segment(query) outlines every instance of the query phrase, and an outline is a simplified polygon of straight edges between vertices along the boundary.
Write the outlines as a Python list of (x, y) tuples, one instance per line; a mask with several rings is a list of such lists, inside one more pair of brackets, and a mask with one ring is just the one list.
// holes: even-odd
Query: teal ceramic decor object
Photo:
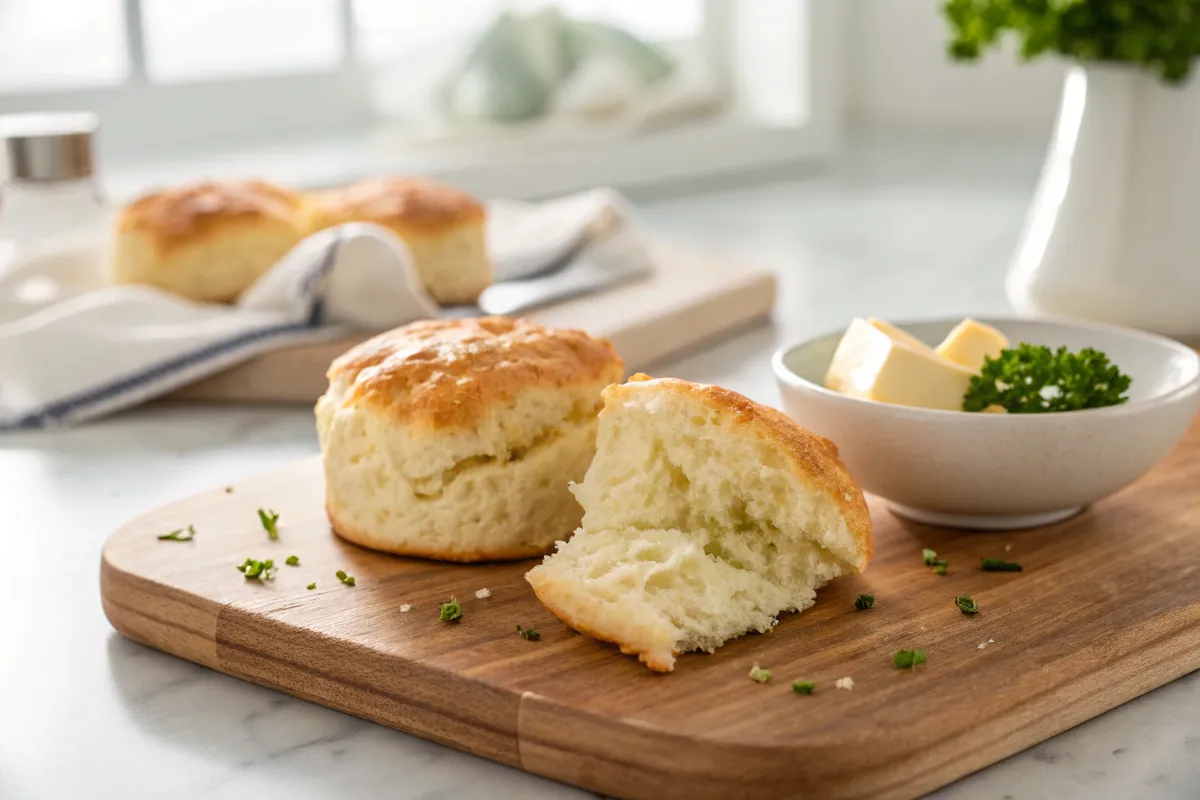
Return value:
[(677, 67), (676, 62), (661, 48), (643, 41), (623, 30), (608, 24), (585, 21), (566, 20), (563, 32), (563, 47), (567, 64), (572, 72), (588, 59), (601, 56), (612, 56), (629, 67), (647, 84), (658, 83), (673, 75)]
[(596, 22), (571, 20), (553, 8), (523, 15), (503, 11), (482, 33), (458, 69), (442, 85), (439, 96), (442, 112), (448, 119), (496, 124), (517, 124), (536, 120), (547, 114), (556, 92), (581, 71), (600, 62), (616, 63), (631, 76), (635, 88), (660, 83), (674, 74), (678, 64), (661, 48), (643, 41), (616, 26)]
[(503, 12), (482, 35), (459, 70), (454, 73), (444, 86), (441, 94), (444, 114), (453, 119), (467, 119), (510, 124), (537, 119), (546, 111), (552, 91), (552, 82), (536, 68), (525, 35), (522, 20), (509, 12)]

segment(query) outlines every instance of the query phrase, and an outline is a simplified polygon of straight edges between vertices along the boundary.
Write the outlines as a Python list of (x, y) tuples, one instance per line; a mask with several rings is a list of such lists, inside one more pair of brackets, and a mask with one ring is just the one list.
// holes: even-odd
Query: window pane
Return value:
[(502, 0), (456, 0), (452, 3), (418, 0), (353, 0), (353, 11), (357, 37), (356, 46), (363, 59), (374, 62), (387, 61), (446, 42), (459, 43), (488, 24), (503, 5)]
[(390, 61), (444, 42), (460, 42), (492, 21), (496, 13), (505, 7), (518, 11), (528, 11), (548, 6), (557, 6), (563, 13), (576, 18), (601, 21), (619, 26), (639, 37), (657, 42), (694, 38), (700, 34), (703, 26), (703, 0), (558, 0), (552, 3), (545, 0), (503, 1), (499, 0), (455, 0), (451, 2), (431, 2), (427, 0), (352, 0), (358, 52), (370, 62)]
[(0, 0), (0, 92), (15, 92), (111, 85), (123, 82), (129, 74), (123, 12), (121, 0)]
[(581, 18), (606, 22), (620, 27), (635, 35), (647, 40), (659, 42), (692, 38), (700, 34), (703, 26), (703, 0), (558, 0), (557, 5), (567, 14)]
[(141, 0), (148, 75), (155, 82), (176, 82), (207, 78), (287, 73), (330, 69), (340, 64), (344, 56), (338, 0)]

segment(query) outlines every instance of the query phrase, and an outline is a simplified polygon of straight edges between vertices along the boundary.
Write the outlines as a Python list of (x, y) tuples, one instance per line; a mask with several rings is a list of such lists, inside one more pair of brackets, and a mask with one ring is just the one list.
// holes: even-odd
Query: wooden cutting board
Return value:
[[(685, 654), (672, 675), (653, 675), (628, 656), (569, 630), (541, 607), (522, 577), (532, 563), (462, 566), (379, 555), (343, 542), (331, 533), (322, 511), (322, 478), (315, 458), (228, 489), (222, 487), (146, 514), (114, 533), (104, 548), (101, 585), (105, 612), (116, 629), (135, 640), (223, 672), (547, 777), (624, 798), (912, 798), (976, 771), (1200, 667), (1200, 423), (1168, 461), (1127, 490), (1054, 527), (1007, 533), (964, 533), (903, 522), (872, 501), (877, 538), (874, 561), (864, 576), (836, 581), (820, 592), (814, 609), (782, 619), (774, 633), (742, 637), (711, 655)], [(281, 564), (273, 583), (248, 582), (233, 568), (249, 556)], [(259, 506), (280, 511), (280, 540), (269, 542), (255, 517)], [(894, 651), (924, 648), (929, 661), (913, 671), (892, 668)], [(1023, 573), (982, 573), (979, 557), (1004, 557), (1024, 565)], [(438, 604), (453, 595), (460, 599), (465, 617), (457, 624), (438, 622)], [(939, 577), (921, 563), (924, 546), (950, 560), (949, 576)], [(156, 534), (192, 523), (198, 533), (192, 543), (159, 542)], [(982, 609), (976, 617), (963, 616), (953, 602), (959, 594), (972, 594)], [(774, 681), (760, 686), (746, 676), (755, 662), (774, 672)], [(816, 681), (814, 696), (793, 695), (791, 679)], [(857, 612), (852, 602), (859, 592), (875, 594), (875, 608)], [(517, 624), (540, 631), (541, 642), (524, 641), (515, 631)], [(357, 578), (352, 588), (334, 579), (339, 568)], [(842, 676), (853, 677), (853, 690), (834, 689)], [(282, 566), (289, 554), (300, 556), (300, 567)]]
[[(655, 272), (648, 278), (527, 312), (521, 316), (547, 325), (580, 328), (611, 341), (623, 358), (628, 372), (638, 371), (657, 360), (769, 315), (775, 298), (775, 276), (766, 269), (657, 244), (653, 249)], [(281, 349), (258, 357), (173, 393), (172, 398), (198, 401), (314, 403), (327, 386), (325, 374), (332, 359), (374, 332), (363, 334), (324, 343)]]

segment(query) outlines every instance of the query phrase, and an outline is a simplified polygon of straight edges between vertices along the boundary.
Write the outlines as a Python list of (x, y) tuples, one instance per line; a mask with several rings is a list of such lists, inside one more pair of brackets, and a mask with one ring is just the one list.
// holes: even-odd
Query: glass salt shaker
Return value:
[(0, 115), (0, 135), (4, 156), (0, 169), (0, 274), (22, 259), (58, 245), (73, 244), (102, 236), (106, 215), (96, 181), (93, 142), (99, 125), (96, 115), (84, 112)]

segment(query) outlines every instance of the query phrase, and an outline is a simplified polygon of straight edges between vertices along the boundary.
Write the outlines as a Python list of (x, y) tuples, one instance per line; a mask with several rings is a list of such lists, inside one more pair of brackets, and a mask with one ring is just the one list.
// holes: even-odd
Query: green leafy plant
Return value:
[(974, 61), (987, 49), (994, 48), (1007, 33), (1019, 39), (1021, 58), (1029, 60), (1051, 51), (1082, 62), (1121, 62), (1143, 65), (1169, 83), (1180, 83), (1190, 74), (1193, 58), (1200, 54), (1200, 3), (1195, 0), (944, 0), (943, 10), (952, 31), (947, 50), (955, 60)]

